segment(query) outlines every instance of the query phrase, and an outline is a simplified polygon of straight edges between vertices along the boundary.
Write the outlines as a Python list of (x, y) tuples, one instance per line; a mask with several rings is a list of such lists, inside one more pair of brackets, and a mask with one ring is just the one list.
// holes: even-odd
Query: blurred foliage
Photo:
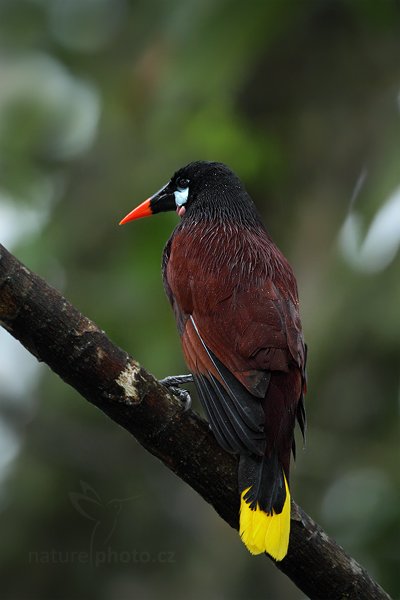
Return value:
[[(295, 268), (299, 284), (304, 329), (309, 348), (308, 437), (306, 450), (300, 453), (292, 476), (295, 499), (394, 595), (398, 594), (400, 507), (399, 462), (400, 237), (399, 172), (400, 4), (394, 0), (273, 0), (244, 3), (237, 0), (154, 0), (0, 0), (0, 240), (56, 287), (158, 377), (185, 371), (173, 318), (162, 289), (160, 267), (161, 250), (177, 219), (169, 214), (118, 229), (118, 220), (166, 181), (177, 168), (196, 158), (226, 162), (242, 177), (264, 217), (266, 225)], [(225, 526), (211, 508), (121, 430), (52, 374), (19, 351), (2, 329), (0, 459), (1, 597), (8, 600), (164, 598), (303, 598), (302, 594), (264, 558), (249, 557), (235, 532)], [(362, 186), (352, 194), (363, 171)]]

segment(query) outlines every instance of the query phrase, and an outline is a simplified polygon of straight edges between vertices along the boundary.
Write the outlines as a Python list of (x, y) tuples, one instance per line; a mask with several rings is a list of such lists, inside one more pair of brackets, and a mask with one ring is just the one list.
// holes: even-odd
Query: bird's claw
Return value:
[(183, 407), (184, 412), (190, 409), (192, 401), (189, 393), (186, 389), (182, 389), (178, 387), (176, 387), (185, 383), (193, 382), (193, 377), (190, 373), (186, 375), (170, 376), (158, 381), (163, 385), (169, 389), (174, 395), (180, 399), (184, 406)]

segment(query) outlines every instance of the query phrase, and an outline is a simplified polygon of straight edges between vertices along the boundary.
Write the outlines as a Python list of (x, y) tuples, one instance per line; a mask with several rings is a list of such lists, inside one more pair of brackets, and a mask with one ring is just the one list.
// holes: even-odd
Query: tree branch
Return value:
[[(237, 458), (224, 452), (216, 442), (206, 422), (191, 410), (184, 411), (180, 402), (150, 374), (125, 352), (109, 340), (106, 334), (38, 276), (29, 271), (0, 244), (0, 324), (25, 346), (39, 361), (43, 361), (67, 383), (76, 389), (80, 394), (131, 433), (141, 444), (201, 495), (229, 525), (238, 530), (239, 496), (237, 486)], [(274, 564), (283, 572), (311, 599), (391, 599), (372, 577), (333, 540), (293, 501), (290, 544), (288, 554), (282, 562)]]

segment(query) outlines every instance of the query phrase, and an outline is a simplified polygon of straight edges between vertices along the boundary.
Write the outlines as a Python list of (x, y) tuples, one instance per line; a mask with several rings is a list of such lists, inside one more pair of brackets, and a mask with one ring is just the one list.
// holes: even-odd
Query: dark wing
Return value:
[(182, 338), (183, 351), (188, 364), (191, 369), (199, 395), (217, 440), (227, 451), (235, 453), (249, 451), (255, 454), (263, 455), (265, 450), (264, 415), (261, 401), (248, 391), (205, 344), (198, 329), (193, 316), (187, 319)]

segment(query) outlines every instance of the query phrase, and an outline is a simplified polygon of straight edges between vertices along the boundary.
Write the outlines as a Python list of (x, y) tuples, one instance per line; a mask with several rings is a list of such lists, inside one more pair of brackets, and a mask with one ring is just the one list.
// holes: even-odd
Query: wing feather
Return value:
[(215, 434), (223, 447), (234, 453), (246, 451), (259, 455), (263, 454), (265, 450), (264, 422), (265, 418), (261, 401), (252, 395), (248, 391), (213, 354), (207, 347), (202, 339), (193, 317), (188, 317), (182, 339), (185, 357), (193, 373), (200, 398)]

